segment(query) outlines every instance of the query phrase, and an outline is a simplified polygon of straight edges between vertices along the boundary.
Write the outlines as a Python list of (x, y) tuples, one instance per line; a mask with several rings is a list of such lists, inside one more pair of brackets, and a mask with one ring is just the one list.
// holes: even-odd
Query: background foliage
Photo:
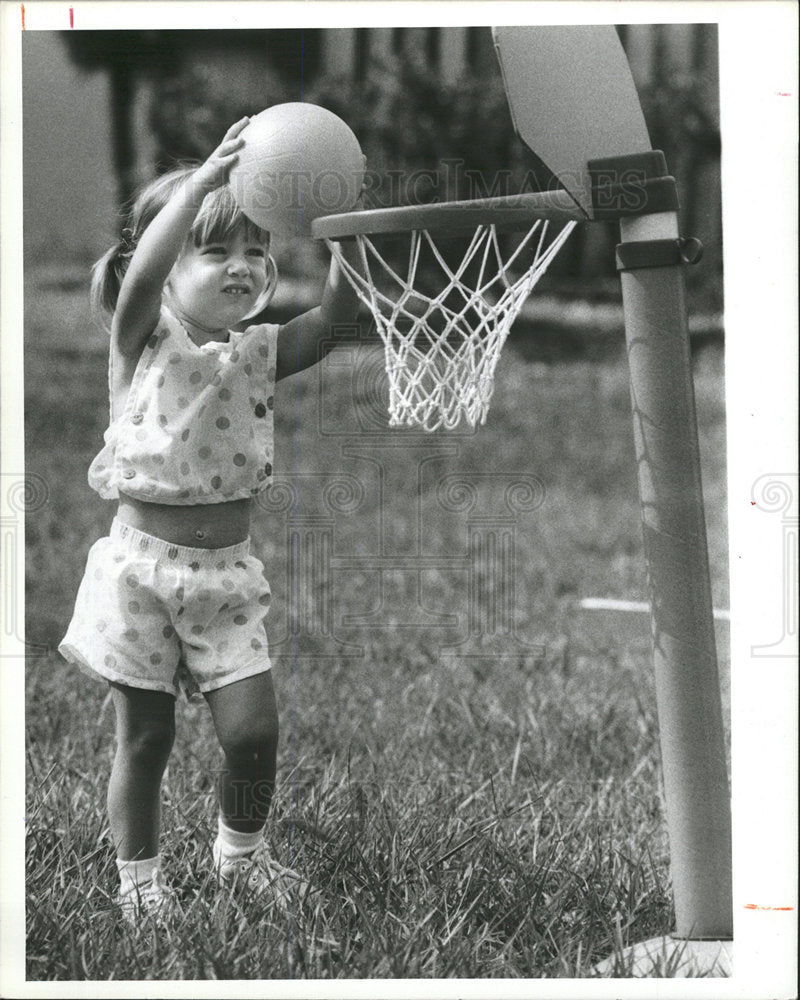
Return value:
[[(232, 51), (269, 53), (266, 81), (267, 105), (299, 100), (320, 103), (344, 118), (359, 138), (371, 168), (369, 204), (383, 206), (544, 189), (555, 183), (548, 168), (515, 137), (500, 74), (486, 39), (480, 39), (491, 57), (453, 83), (445, 83), (427, 52), (414, 50), (365, 57), (350, 73), (330, 74), (322, 65), (318, 31), (241, 32), (219, 32), (218, 47)], [(187, 32), (130, 32), (124, 41), (102, 37), (113, 32), (86, 32), (66, 37), (73, 57), (87, 69), (107, 68), (115, 85), (113, 103), (118, 117), (117, 158), (122, 201), (132, 193), (130, 127), (125, 121), (135, 79), (148, 78), (153, 89), (148, 122), (156, 143), (153, 171), (165, 170), (178, 159), (206, 157), (231, 122), (254, 110), (251, 99), (231, 86), (226, 88), (198, 55)], [(655, 38), (651, 79), (638, 86), (654, 149), (662, 149), (678, 182), (683, 232), (701, 239), (707, 248), (702, 264), (686, 270), (693, 310), (716, 315), (722, 311), (722, 264), (719, 167), (720, 141), (716, 100), (708, 81), (717, 52), (710, 35), (698, 24), (696, 43), (703, 45), (692, 69), (675, 69), (669, 58), (662, 26), (651, 26)], [(548, 282), (561, 296), (619, 300), (619, 290), (614, 267), (612, 226), (578, 232), (551, 267)]]

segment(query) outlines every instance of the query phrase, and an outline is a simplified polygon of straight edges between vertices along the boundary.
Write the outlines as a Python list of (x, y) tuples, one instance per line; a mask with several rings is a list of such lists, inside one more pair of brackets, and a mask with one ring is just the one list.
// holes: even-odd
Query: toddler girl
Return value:
[(120, 875), (119, 899), (125, 916), (134, 921), (145, 911), (160, 912), (175, 899), (162, 877), (159, 850), (160, 785), (174, 738), (174, 706), (180, 682), (203, 693), (225, 758), (219, 784), (218, 832), (212, 859), (221, 880), (242, 883), (284, 904), (296, 876), (266, 857), (263, 833), (274, 785), (278, 725), (264, 623), (270, 594), (261, 563), (250, 553), (249, 524), (253, 499), (270, 484), (273, 456), (273, 394), (275, 382), (316, 362), (319, 342), (333, 325), (353, 323), (357, 310), (355, 295), (333, 261), (320, 306), (284, 325), (236, 326), (265, 308), (278, 278), (269, 250), (269, 235), (240, 214), (226, 182), (249, 118), (229, 128), (221, 144), (202, 166), (173, 171), (148, 186), (134, 204), (124, 238), (95, 265), (92, 294), (95, 306), (112, 317), (109, 378), (111, 419), (104, 446), (91, 465), (88, 482), (103, 497), (119, 501), (110, 534), (92, 546), (71, 623), (59, 650), (67, 659), (108, 680), (116, 713), (117, 747), (108, 790), (108, 811)]

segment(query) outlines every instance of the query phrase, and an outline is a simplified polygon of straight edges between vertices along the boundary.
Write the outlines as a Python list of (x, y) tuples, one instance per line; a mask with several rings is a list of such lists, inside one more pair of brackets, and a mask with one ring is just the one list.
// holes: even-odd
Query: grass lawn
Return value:
[[(26, 292), (26, 442), (28, 471), (46, 479), (50, 499), (27, 517), (27, 639), (47, 649), (29, 659), (27, 673), (28, 978), (36, 980), (513, 977), (588, 977), (593, 963), (623, 945), (670, 930), (672, 920), (649, 640), (640, 628), (581, 613), (577, 601), (586, 596), (646, 599), (626, 363), (621, 338), (599, 351), (556, 352), (518, 333), (503, 353), (488, 423), (474, 433), (421, 435), (390, 432), (382, 415), (381, 353), (373, 346), (339, 349), (319, 367), (281, 384), (276, 397), (277, 489), (257, 517), (252, 537), (270, 577), (274, 598), (268, 622), (283, 729), (278, 786), (269, 838), (277, 858), (307, 875), (313, 890), (293, 904), (291, 918), (249, 910), (216, 891), (208, 872), (216, 820), (213, 789), (218, 757), (207, 708), (180, 701), (176, 747), (165, 779), (163, 855), (185, 905), (185, 918), (154, 939), (127, 930), (114, 908), (115, 867), (105, 819), (105, 789), (113, 751), (113, 719), (104, 688), (63, 663), (54, 649), (66, 627), (89, 547), (107, 528), (113, 512), (86, 485), (86, 471), (107, 422), (106, 338), (91, 326), (83, 271), (37, 266), (28, 272)], [(727, 607), (723, 350), (711, 345), (694, 358), (715, 606)], [(722, 686), (727, 690), (728, 650), (720, 643)]]

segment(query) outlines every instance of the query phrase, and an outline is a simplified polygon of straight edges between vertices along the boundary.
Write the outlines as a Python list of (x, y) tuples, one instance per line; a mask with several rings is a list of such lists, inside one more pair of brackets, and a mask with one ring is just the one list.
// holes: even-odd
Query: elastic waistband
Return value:
[(248, 556), (250, 552), (250, 538), (232, 546), (216, 548), (201, 548), (176, 545), (168, 541), (146, 533), (115, 518), (112, 523), (109, 536), (115, 542), (124, 544), (127, 549), (147, 552), (155, 558), (166, 559), (181, 564), (189, 565), (212, 566), (221, 561), (234, 561)]

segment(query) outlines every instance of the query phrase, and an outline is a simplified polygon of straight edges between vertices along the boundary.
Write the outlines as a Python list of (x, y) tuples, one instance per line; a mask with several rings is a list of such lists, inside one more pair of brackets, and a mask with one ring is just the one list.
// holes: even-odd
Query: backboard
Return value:
[(506, 26), (493, 28), (493, 35), (515, 130), (522, 140), (546, 165), (589, 217), (593, 214), (587, 161), (644, 152), (652, 148), (646, 125), (625, 53), (613, 25), (571, 25), (567, 26)]

